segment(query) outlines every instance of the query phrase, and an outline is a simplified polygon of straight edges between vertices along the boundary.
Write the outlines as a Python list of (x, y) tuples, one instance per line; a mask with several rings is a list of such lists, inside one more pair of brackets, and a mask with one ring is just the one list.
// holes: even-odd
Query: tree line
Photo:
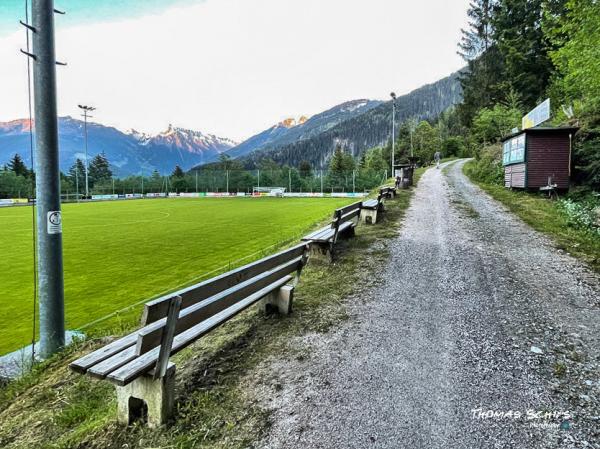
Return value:
[(459, 45), (459, 52), (467, 62), (467, 69), (462, 73), (463, 101), (456, 110), (464, 135), (475, 140), (478, 171), (485, 182), (500, 182), (502, 173), (500, 148), (497, 142), (513, 128), (519, 126), (523, 115), (546, 98), (551, 98), (552, 114), (551, 125), (573, 125), (581, 127), (574, 140), (573, 151), (573, 181), (584, 191), (600, 189), (600, 45), (600, 3), (595, 0), (476, 0), (471, 2), (468, 13), (470, 21)]

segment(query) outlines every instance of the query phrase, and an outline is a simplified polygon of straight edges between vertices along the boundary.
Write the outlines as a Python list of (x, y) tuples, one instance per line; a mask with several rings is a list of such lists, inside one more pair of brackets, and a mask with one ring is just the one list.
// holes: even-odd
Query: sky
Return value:
[[(446, 76), (462, 67), (464, 63), (456, 53), (461, 28), (466, 27), (469, 0), (55, 0), (55, 8), (67, 11), (66, 15), (56, 16), (56, 59), (68, 63), (66, 67), (57, 67), (58, 115), (78, 116), (78, 103), (96, 106), (93, 121), (127, 130), (155, 133), (165, 130), (170, 124), (241, 141), (288, 117), (310, 116), (343, 102), (359, 98), (388, 99), (391, 91), (401, 95)], [(24, 17), (24, 0), (0, 0), (0, 122), (27, 117), (26, 59), (18, 50), (25, 47), (25, 31), (17, 22)]]

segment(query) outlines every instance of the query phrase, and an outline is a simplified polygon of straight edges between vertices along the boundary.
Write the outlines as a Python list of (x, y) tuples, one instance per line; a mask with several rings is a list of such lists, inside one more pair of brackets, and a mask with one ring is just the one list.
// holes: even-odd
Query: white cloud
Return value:
[[(62, 29), (57, 17), (57, 59), (68, 62), (68, 67), (59, 67), (59, 114), (77, 115), (77, 103), (89, 103), (98, 107), (95, 116), (98, 121), (124, 129), (131, 127), (151, 133), (163, 129), (170, 123), (238, 139), (250, 136), (287, 116), (316, 113), (343, 101), (359, 98), (386, 98), (392, 89), (401, 94), (438, 79), (461, 67), (462, 62), (456, 54), (456, 45), (465, 22), (468, 0), (423, 0), (416, 2), (393, 0), (208, 0), (202, 4), (168, 9), (161, 14), (134, 19)], [(18, 33), (0, 40), (0, 119), (6, 120), (26, 116), (25, 59), (17, 52), (24, 44), (24, 33)]]

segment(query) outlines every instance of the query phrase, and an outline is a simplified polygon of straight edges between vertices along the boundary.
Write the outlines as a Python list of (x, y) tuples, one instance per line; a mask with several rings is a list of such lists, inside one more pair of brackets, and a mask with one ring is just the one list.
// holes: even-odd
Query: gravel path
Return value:
[[(600, 278), (553, 246), (470, 183), (461, 172), (463, 161), (450, 165), (446, 177), (441, 170), (431, 169), (422, 177), (398, 237), (391, 244), (391, 258), (381, 285), (348, 305), (351, 318), (333, 333), (304, 336), (291, 344), (309, 354), (307, 358), (271, 361), (263, 367), (269, 378), (256, 386), (262, 405), (273, 411), (273, 425), (259, 448), (489, 448), (600, 447)], [(552, 414), (527, 420), (527, 410)], [(491, 411), (505, 415), (489, 418)]]

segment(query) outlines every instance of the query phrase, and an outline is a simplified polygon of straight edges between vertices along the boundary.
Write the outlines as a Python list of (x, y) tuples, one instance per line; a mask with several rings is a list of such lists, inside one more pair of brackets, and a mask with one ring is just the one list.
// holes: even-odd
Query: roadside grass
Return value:
[[(300, 360), (307, 355), (287, 345), (291, 338), (308, 333), (323, 333), (347, 319), (345, 301), (359, 299), (362, 293), (378, 282), (378, 268), (387, 261), (389, 240), (398, 233), (400, 221), (410, 201), (412, 190), (400, 191), (396, 199), (386, 202), (387, 211), (382, 221), (372, 226), (359, 224), (355, 238), (340, 242), (338, 256), (334, 265), (311, 259), (303, 274), (295, 293), (294, 313), (289, 316), (267, 315), (254, 306), (172, 358), (177, 365), (175, 417), (169, 426), (154, 430), (138, 424), (124, 428), (116, 424), (116, 401), (114, 391), (110, 384), (73, 373), (66, 367), (69, 361), (106, 343), (106, 337), (76, 344), (40, 366), (27, 376), (0, 389), (0, 448), (137, 448), (160, 447), (187, 448), (249, 448), (263, 436), (269, 426), (270, 414), (257, 404), (246, 385), (259, 363), (284, 354), (292, 354)], [(415, 175), (416, 182), (424, 170), (420, 168)], [(277, 389), (277, 379), (271, 379), (272, 387)]]
[(469, 161), (463, 166), (463, 171), (471, 180), (495, 199), (504, 205), (532, 228), (549, 236), (557, 247), (586, 262), (596, 271), (600, 273), (600, 238), (590, 232), (570, 226), (564, 214), (557, 208), (556, 203), (541, 195), (507, 189), (501, 186), (482, 183), (474, 179), (469, 173), (474, 161)]
[[(215, 270), (225, 271), (231, 266), (240, 265), (262, 257), (262, 250), (274, 252), (277, 246), (297, 237), (337, 208), (354, 200), (347, 198), (227, 198), (189, 199), (177, 198), (70, 204), (63, 205), (66, 325), (68, 329), (76, 329), (116, 311), (199, 280), (199, 275)], [(0, 284), (2, 288), (0, 324), (0, 355), (31, 343), (33, 303), (33, 268), (31, 211), (29, 207), (0, 208), (0, 247), (4, 250), (0, 262)], [(139, 318), (140, 305), (116, 314), (106, 321), (84, 329), (85, 334), (98, 335), (111, 333), (128, 327)]]

